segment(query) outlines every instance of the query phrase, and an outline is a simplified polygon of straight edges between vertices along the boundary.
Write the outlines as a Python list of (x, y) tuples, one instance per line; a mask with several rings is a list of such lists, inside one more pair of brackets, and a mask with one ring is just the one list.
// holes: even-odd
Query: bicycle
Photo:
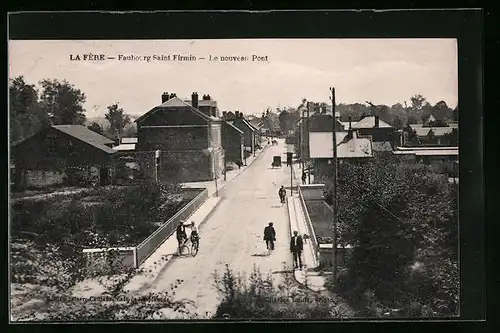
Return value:
[(191, 241), (191, 254), (194, 258), (195, 257), (199, 250), (199, 240), (193, 240), (195, 241)]
[(186, 250), (190, 251), (190, 249), (188, 245), (187, 246), (188, 239), (186, 238), (184, 238), (183, 242), (178, 247), (178, 254), (179, 256), (183, 254), (184, 250)]

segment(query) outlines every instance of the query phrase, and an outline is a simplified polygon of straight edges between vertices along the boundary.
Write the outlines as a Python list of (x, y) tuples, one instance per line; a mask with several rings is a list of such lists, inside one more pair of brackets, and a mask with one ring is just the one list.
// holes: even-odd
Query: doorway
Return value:
[(100, 186), (104, 186), (108, 185), (109, 179), (108, 180), (109, 176), (108, 168), (100, 168), (99, 180), (99, 184)]

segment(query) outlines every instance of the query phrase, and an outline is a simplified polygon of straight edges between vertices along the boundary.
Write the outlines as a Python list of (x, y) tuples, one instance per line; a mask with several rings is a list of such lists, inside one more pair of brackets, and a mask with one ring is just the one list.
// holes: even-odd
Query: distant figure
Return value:
[(285, 203), (286, 191), (283, 185), (282, 185), (280, 189), (279, 190), (278, 194), (280, 198), (280, 202), (283, 203)]
[(241, 169), (241, 167), (243, 164), (241, 160), (237, 160), (236, 165), (237, 163), (238, 168)]
[(275, 250), (274, 249), (274, 242), (276, 239), (276, 235), (274, 227), (272, 222), (270, 222), (268, 226), (265, 227), (264, 231), (264, 235), (263, 240), (266, 241), (266, 246), (269, 251)]
[(303, 249), (303, 241), (301, 236), (300, 235), (299, 236), (297, 231), (294, 231), (290, 243), (290, 250), (293, 255), (294, 269), (298, 269), (296, 268), (302, 269), (302, 265), (301, 256)]
[(306, 184), (306, 180), (307, 176), (306, 178), (306, 172), (302, 172), (302, 184)]

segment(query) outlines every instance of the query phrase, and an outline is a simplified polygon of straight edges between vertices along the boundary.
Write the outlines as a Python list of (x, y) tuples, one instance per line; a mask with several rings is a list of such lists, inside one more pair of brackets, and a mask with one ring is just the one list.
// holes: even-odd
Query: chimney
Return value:
[(239, 118), (239, 111), (235, 111), (234, 114), (235, 112), (235, 118)]
[(239, 114), (239, 118), (243, 118), (243, 114), (241, 111)]
[(171, 93), (169, 97), (169, 99), (176, 97), (176, 94), (175, 93)]
[(375, 127), (379, 128), (377, 127), (379, 127), (379, 122), (380, 120), (378, 115), (376, 115), (375, 118)]
[(162, 95), (162, 104), (166, 102), (167, 100), (168, 102), (169, 96), (168, 92), (164, 92)]
[(193, 92), (191, 98), (191, 104), (193, 108), (198, 109), (198, 94), (195, 92)]
[(223, 111), (222, 114), (224, 119), (226, 119), (227, 112), (225, 111)]
[(348, 139), (352, 139), (353, 137), (353, 132), (351, 124), (351, 118), (349, 115), (349, 124), (348, 133), (347, 135)]

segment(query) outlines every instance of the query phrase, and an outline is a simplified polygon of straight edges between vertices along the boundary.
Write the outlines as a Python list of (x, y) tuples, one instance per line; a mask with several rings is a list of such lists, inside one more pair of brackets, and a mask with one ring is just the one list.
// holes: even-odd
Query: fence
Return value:
[(301, 188), (301, 186), (298, 186), (299, 199), (303, 210), (304, 212), (308, 232), (313, 246), (316, 262), (319, 262), (320, 256), (319, 250), (319, 246), (317, 240), (314, 230), (305, 202)]
[(175, 231), (179, 221), (189, 218), (208, 198), (208, 189), (197, 189), (191, 188), (185, 190), (190, 191), (198, 191), (202, 190), (202, 192), (193, 199), (178, 212), (155, 231), (145, 240), (137, 246), (136, 252), (137, 260), (136, 258), (137, 267), (143, 263), (163, 242), (166, 239)]

